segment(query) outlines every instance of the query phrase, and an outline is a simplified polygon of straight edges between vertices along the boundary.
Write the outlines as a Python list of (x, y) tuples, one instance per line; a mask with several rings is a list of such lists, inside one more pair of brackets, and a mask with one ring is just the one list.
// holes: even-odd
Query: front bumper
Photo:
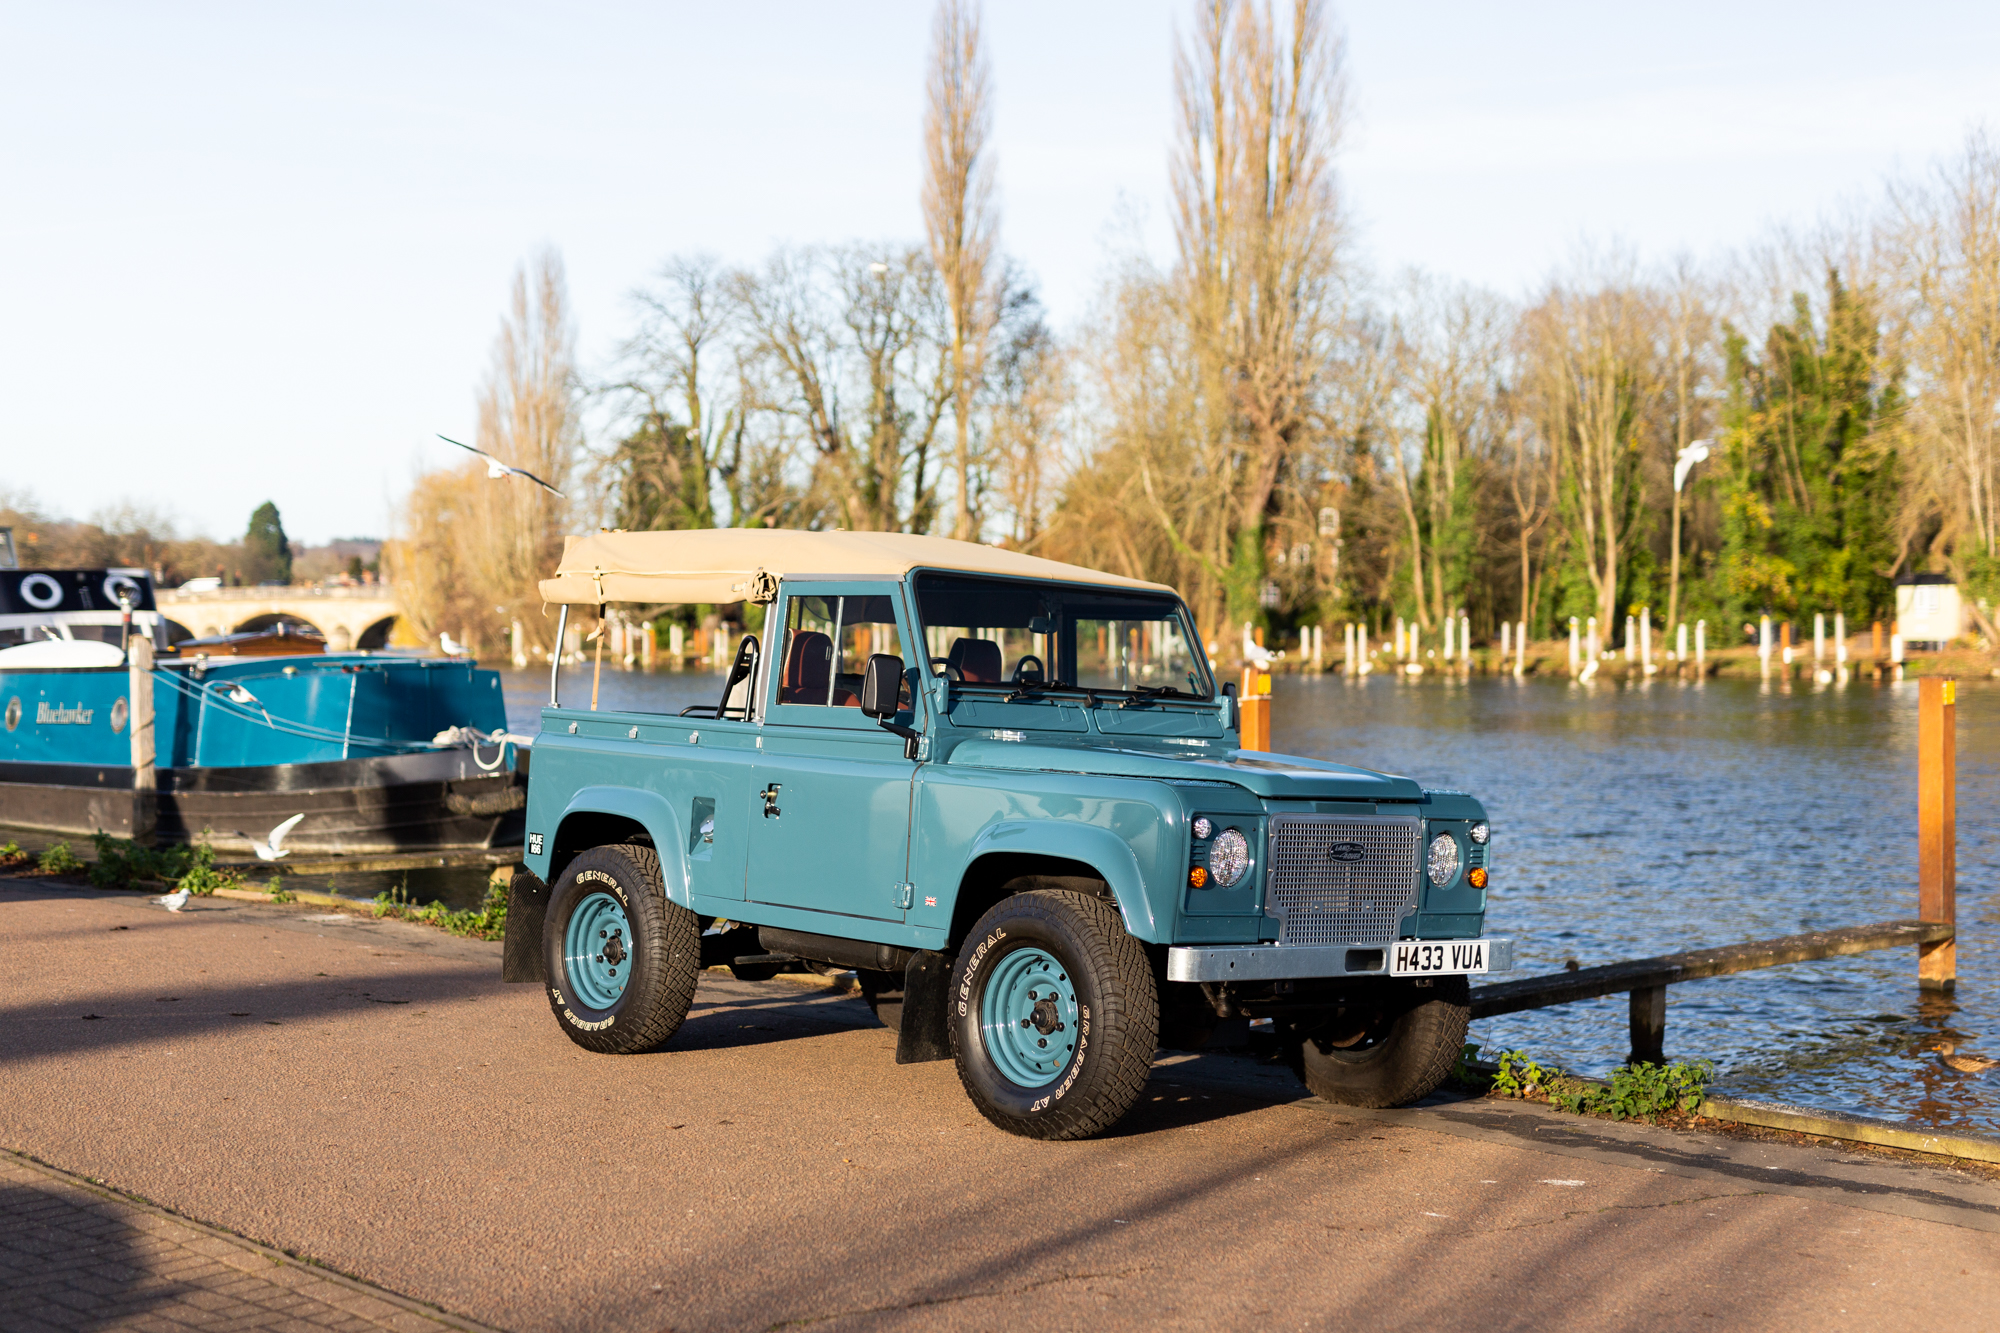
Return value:
[[(1280, 979), (1388, 976), (1388, 945), (1359, 943), (1316, 946), (1173, 946), (1168, 949), (1167, 979), (1181, 982), (1250, 981)], [(1489, 937), (1489, 971), (1482, 976), (1513, 970), (1513, 940)]]

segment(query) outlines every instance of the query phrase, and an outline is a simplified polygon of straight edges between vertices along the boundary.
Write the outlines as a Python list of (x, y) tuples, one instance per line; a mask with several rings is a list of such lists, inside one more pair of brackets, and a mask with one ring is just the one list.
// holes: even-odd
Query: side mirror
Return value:
[(870, 656), (866, 664), (860, 698), (861, 711), (868, 717), (879, 719), (894, 717), (899, 710), (899, 698), (904, 676), (904, 662), (899, 656), (879, 653)]
[(1225, 682), (1222, 687), (1222, 695), (1224, 700), (1222, 725), (1229, 730), (1240, 730), (1240, 714), (1237, 696), (1238, 690), (1236, 682)]

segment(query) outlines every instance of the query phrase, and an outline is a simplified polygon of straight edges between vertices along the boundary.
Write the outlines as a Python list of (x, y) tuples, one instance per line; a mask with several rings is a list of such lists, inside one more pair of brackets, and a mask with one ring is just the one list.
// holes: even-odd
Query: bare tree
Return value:
[(1287, 467), (1310, 445), (1322, 372), (1344, 312), (1339, 260), (1343, 236), (1332, 166), (1345, 122), (1343, 46), (1316, 0), (1295, 0), (1283, 31), (1266, 8), (1209, 0), (1198, 9), (1194, 36), (1176, 55), (1178, 139), (1171, 165), (1178, 257), (1173, 288), (1196, 386), (1197, 475), (1214, 511), (1175, 514), (1154, 494), (1153, 504), (1176, 549), (1191, 557), (1225, 591), (1232, 618), (1254, 614), (1266, 564), (1266, 526)]
[[(541, 638), (536, 585), (558, 559), (570, 506), (547, 490), (515, 477), (488, 478), (482, 465), (476, 463), (425, 477), (414, 489), (404, 512), (403, 535), (389, 555), (405, 609), (426, 639), (444, 630), (465, 634), (475, 643), (496, 644), (509, 621), (519, 619), (532, 639)], [(574, 343), (561, 257), (549, 249), (516, 271), (510, 303), (495, 341), (491, 368), (478, 393), (477, 443), (495, 457), (540, 476), (560, 491), (569, 487), (580, 447)]]
[(1616, 623), (1618, 584), (1628, 555), (1627, 541), (1643, 507), (1644, 436), (1667, 385), (1657, 340), (1661, 321), (1655, 297), (1627, 273), (1582, 274), (1572, 285), (1554, 285), (1524, 321), (1527, 396), (1535, 427), (1557, 459), (1561, 478), (1559, 505), (1571, 552), (1580, 560), (1593, 591), (1599, 620), (1609, 635)]
[[(1920, 449), (1918, 475), (1930, 483), (1909, 497), (1919, 509), (1935, 508), (1942, 520), (1933, 548), (1946, 546), (1962, 532), (1971, 551), (1990, 560), (2000, 552), (2000, 152), (1984, 133), (1973, 133), (1959, 158), (1941, 169), (1927, 186), (1894, 190), (1895, 234), (1905, 260), (1902, 284), (1907, 308), (1897, 347), (1910, 367), (1912, 398), (1909, 420)], [(1906, 518), (1906, 531), (1918, 525)]]
[(732, 274), (729, 291), (742, 321), (750, 386), (745, 408), (771, 423), (807, 461), (808, 521), (821, 514), (847, 529), (928, 531), (934, 520), (938, 495), (932, 448), (953, 396), (947, 314), (937, 274), (922, 251), (860, 246), (834, 251), (782, 252), (761, 271)]
[(1391, 469), (1411, 540), (1411, 568), (1418, 623), (1427, 629), (1464, 606), (1480, 531), (1474, 507), (1477, 467), (1490, 459), (1499, 430), (1497, 416), (1498, 377), (1506, 328), (1501, 304), (1485, 293), (1414, 277), (1409, 283), (1406, 312), (1399, 325), (1401, 419), (1389, 449)]
[(981, 41), (981, 23), (976, 0), (941, 0), (934, 19), (924, 127), (925, 172), (921, 198), (931, 261), (940, 278), (948, 311), (956, 486), (953, 536), (964, 541), (977, 537), (971, 415), (980, 382), (997, 303), (990, 289), (997, 217), (993, 197), (993, 164), (988, 142), (991, 125), (988, 67)]

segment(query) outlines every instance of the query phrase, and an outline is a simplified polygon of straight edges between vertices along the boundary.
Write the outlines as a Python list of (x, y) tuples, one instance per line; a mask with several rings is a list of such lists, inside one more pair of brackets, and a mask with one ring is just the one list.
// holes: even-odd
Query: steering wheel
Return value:
[[(1017, 686), (1025, 684), (1044, 684), (1046, 680), (1046, 668), (1039, 656), (1032, 654), (1023, 654), (1017, 661), (1012, 674), (1011, 683)], [(1028, 679), (1025, 668), (1031, 661), (1034, 665), (1032, 680)]]

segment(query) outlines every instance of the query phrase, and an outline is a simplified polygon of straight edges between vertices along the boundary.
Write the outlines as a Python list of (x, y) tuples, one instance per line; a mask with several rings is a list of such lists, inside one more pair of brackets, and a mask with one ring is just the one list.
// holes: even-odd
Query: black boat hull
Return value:
[[(484, 848), (520, 842), (529, 752), (518, 751), (518, 772), (480, 770), (470, 750), (456, 749), (364, 759), (235, 768), (159, 769), (153, 833), (159, 842), (189, 842), (205, 835), (220, 852), (246, 852), (294, 813), (306, 816), (283, 840), (294, 853), (373, 854), (441, 848)], [(133, 790), (130, 767), (0, 762), (0, 825), (85, 837), (98, 831), (129, 838), (147, 818)]]

